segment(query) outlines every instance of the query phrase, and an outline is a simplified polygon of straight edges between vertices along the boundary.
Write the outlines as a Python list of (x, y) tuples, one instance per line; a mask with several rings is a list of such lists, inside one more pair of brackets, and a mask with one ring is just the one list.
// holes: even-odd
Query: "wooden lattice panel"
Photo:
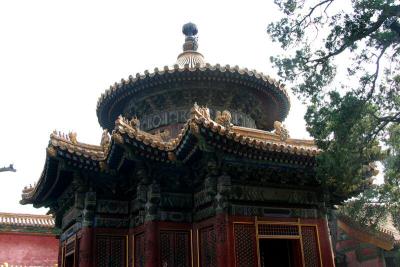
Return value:
[(134, 267), (144, 267), (145, 265), (145, 244), (144, 233), (140, 233), (142, 234), (135, 235), (134, 238)]
[(102, 267), (108, 267), (108, 260), (110, 257), (110, 246), (108, 238), (104, 236), (99, 236), (97, 237), (96, 238), (96, 260), (97, 266)]
[(205, 228), (201, 229), (200, 228), (199, 234), (200, 266), (205, 267), (216, 267), (217, 264), (216, 259), (216, 237), (215, 233), (214, 228), (213, 226)]
[(316, 228), (313, 226), (302, 226), (301, 229), (303, 245), (303, 251), (304, 255), (305, 267), (320, 267), (320, 259), (318, 245), (318, 241), (316, 232)]
[(108, 236), (96, 236), (96, 266), (103, 267), (124, 267), (126, 259), (126, 241), (125, 237), (121, 236)]
[(258, 234), (260, 235), (273, 236), (299, 236), (299, 227), (296, 225), (292, 225), (272, 224), (259, 224), (258, 227)]
[(255, 226), (252, 224), (234, 224), (234, 235), (235, 257), (236, 267), (244, 267), (255, 266), (256, 260), (256, 249), (255, 230)]
[(160, 247), (161, 265), (164, 266), (189, 267), (191, 262), (190, 245), (190, 239), (189, 232), (179, 231), (161, 231), (160, 236)]
[(188, 232), (179, 232), (175, 234), (175, 265), (173, 266), (180, 267), (189, 267), (191, 262), (191, 248), (190, 250), (191, 244), (190, 237)]
[(174, 266), (173, 264), (174, 260), (174, 256), (173, 237), (173, 232), (168, 232), (164, 231), (166, 232), (161, 232), (160, 237), (160, 246), (161, 266)]
[(108, 267), (120, 267), (125, 266), (126, 256), (126, 239), (123, 237), (113, 237), (111, 238), (110, 239), (110, 256), (111, 256)]

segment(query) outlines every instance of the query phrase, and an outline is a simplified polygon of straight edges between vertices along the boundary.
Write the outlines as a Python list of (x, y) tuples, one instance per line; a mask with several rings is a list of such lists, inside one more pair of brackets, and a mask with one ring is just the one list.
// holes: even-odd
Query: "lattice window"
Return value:
[(188, 267), (190, 266), (191, 258), (191, 251), (190, 249), (191, 245), (191, 241), (188, 232), (181, 232), (175, 234), (175, 265), (173, 266), (180, 267)]
[(320, 260), (316, 230), (317, 229), (313, 226), (302, 226), (301, 229), (303, 244), (303, 250), (305, 263), (305, 267), (320, 267)]
[(252, 224), (234, 224), (234, 237), (235, 255), (236, 267), (244, 267), (255, 266), (256, 260), (256, 253), (255, 226)]
[(145, 244), (144, 233), (142, 233), (134, 236), (134, 240), (135, 244), (134, 245), (135, 249), (134, 254), (134, 267), (144, 267), (145, 265)]
[(199, 239), (200, 249), (199, 247), (200, 255), (200, 266), (205, 267), (216, 267), (216, 237), (215, 233), (214, 228), (213, 226), (205, 228), (199, 230)]
[(96, 260), (97, 266), (102, 267), (107, 267), (108, 265), (108, 260), (110, 256), (109, 252), (110, 250), (110, 245), (108, 240), (107, 237), (103, 237), (97, 236), (96, 239)]
[(191, 257), (190, 252), (190, 243), (189, 232), (161, 231), (160, 236), (160, 246), (161, 262), (161, 266), (188, 267), (190, 266), (190, 261)]
[(298, 226), (294, 225), (290, 225), (270, 224), (259, 224), (258, 227), (258, 233), (259, 235), (278, 236), (298, 236), (299, 234), (299, 230)]
[(121, 267), (125, 266), (126, 254), (126, 242), (125, 237), (121, 236), (96, 236), (96, 260), (97, 266), (102, 267)]
[(110, 240), (110, 253), (111, 259), (110, 257), (109, 267), (117, 267), (121, 266), (121, 267), (125, 265), (126, 255), (126, 239), (123, 237), (112, 237)]
[(161, 262), (161, 266), (174, 266), (173, 264), (174, 260), (174, 256), (173, 237), (173, 232), (161, 232), (160, 237), (160, 246)]

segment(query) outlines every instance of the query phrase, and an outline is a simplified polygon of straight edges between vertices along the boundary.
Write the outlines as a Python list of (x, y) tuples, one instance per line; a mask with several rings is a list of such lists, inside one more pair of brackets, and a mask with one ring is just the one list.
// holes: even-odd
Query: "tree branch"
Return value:
[(326, 56), (312, 60), (312, 62), (322, 63), (324, 61), (328, 59), (341, 53), (357, 41), (358, 41), (366, 37), (367, 37), (374, 32), (379, 29), (387, 18), (388, 17), (380, 15), (375, 23), (373, 23), (371, 27), (361, 33), (357, 33), (352, 35), (348, 38), (352, 41), (349, 41), (345, 42), (342, 46), (337, 49), (336, 51), (328, 53)]
[(376, 86), (376, 82), (379, 75), (380, 65), (380, 61), (385, 52), (389, 45), (385, 45), (382, 49), (378, 57), (377, 58), (376, 64), (376, 68), (373, 81), (372, 82), (371, 90), (370, 91), (367, 96), (367, 99), (370, 99), (375, 91)]
[(300, 26), (306, 19), (311, 17), (311, 16), (317, 8), (323, 5), (328, 3), (329, 4), (325, 7), (324, 11), (325, 13), (327, 9), (331, 4), (334, 0), (325, 0), (320, 2), (314, 6), (310, 8), (309, 13), (303, 17), (304, 18), (295, 25)]

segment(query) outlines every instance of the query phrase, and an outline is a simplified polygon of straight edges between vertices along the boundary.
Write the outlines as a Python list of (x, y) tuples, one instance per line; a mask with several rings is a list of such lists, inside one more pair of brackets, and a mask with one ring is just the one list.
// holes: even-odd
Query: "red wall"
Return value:
[(59, 242), (54, 235), (46, 235), (23, 233), (0, 233), (0, 265), (7, 263), (11, 265), (54, 267), (57, 263), (58, 257), (58, 250)]

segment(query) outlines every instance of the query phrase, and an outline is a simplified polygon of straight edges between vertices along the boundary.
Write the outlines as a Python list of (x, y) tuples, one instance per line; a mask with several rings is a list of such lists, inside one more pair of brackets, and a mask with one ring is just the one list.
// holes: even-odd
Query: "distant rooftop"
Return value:
[(49, 215), (38, 215), (28, 214), (8, 213), (0, 213), (0, 228), (9, 227), (27, 227), (50, 228), (54, 228), (54, 219)]

